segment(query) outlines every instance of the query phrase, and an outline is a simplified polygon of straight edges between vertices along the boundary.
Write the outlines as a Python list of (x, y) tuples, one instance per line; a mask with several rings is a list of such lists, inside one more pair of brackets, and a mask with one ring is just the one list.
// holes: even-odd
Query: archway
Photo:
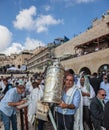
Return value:
[(69, 69), (69, 71), (71, 74), (75, 74), (74, 70), (73, 69)]
[(109, 64), (105, 64), (101, 65), (98, 69), (98, 74), (100, 75), (104, 74), (109, 73)]
[(85, 67), (84, 67), (80, 69), (79, 73), (83, 72), (88, 75), (91, 75), (91, 72), (89, 68)]

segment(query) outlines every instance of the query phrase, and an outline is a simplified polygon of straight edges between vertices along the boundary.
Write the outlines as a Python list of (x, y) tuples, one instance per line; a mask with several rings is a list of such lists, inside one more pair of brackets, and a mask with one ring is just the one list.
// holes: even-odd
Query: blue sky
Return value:
[(75, 34), (79, 34), (84, 31), (92, 24), (92, 20), (97, 17), (97, 18), (101, 18), (102, 14), (105, 14), (108, 9), (109, 11), (109, 0), (0, 0), (0, 52), (3, 53), (10, 55), (8, 54), (13, 53), (18, 53), (23, 50), (28, 49), (28, 50), (33, 49), (40, 45), (45, 45), (54, 41), (54, 39), (58, 37), (62, 37), (66, 36), (71, 39), (73, 38)]

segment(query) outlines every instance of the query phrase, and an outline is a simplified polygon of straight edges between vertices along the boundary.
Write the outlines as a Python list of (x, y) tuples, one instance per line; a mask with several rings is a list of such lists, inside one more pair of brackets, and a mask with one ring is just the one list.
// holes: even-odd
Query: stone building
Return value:
[(7, 56), (4, 54), (0, 54), (0, 65), (1, 67), (4, 66), (11, 64), (13, 60), (13, 58), (9, 56)]
[(11, 68), (9, 67), (14, 66), (20, 68), (23, 66), (21, 65), (26, 65), (27, 59), (29, 59), (31, 57), (32, 53), (29, 51), (23, 51), (19, 54), (12, 54), (9, 56), (8, 56), (4, 54), (0, 54), (0, 73), (6, 73), (7, 68)]
[(39, 72), (44, 72), (46, 69), (48, 65), (52, 63), (54, 59), (52, 58), (55, 58), (54, 53), (55, 55), (54, 51), (57, 46), (59, 46), (65, 42), (69, 40), (65, 35), (64, 38), (59, 38), (61, 37), (54, 39), (54, 41), (52, 42), (47, 44), (47, 47), (40, 47), (40, 51), (36, 51), (36, 53), (34, 53), (34, 54), (29, 60), (28, 58), (27, 65), (27, 70), (30, 72), (34, 72), (32, 73)]
[(27, 50), (24, 51), (23, 51), (17, 55), (14, 61), (14, 65), (19, 68), (23, 65), (26, 65), (27, 64), (27, 60), (31, 58), (30, 57), (34, 54), (29, 51)]
[(62, 65), (66, 68), (68, 68), (73, 69), (74, 73), (78, 74), (79, 73), (82, 71), (84, 71), (89, 74), (96, 72), (100, 73), (100, 72), (104, 71), (108, 72), (109, 70), (109, 11), (107, 11), (107, 14), (102, 16), (101, 19), (94, 19), (91, 27), (90, 27), (84, 32), (75, 37), (69, 41), (55, 48), (54, 53), (55, 53), (55, 57), (60, 58)]
[(0, 73), (3, 73), (1, 72), (5, 73), (7, 68), (12, 67), (10, 66), (14, 66), (18, 68), (19, 68), (23, 69), (21, 68), (26, 68), (28, 59), (32, 60), (31, 59), (31, 57), (35, 55), (45, 49), (45, 47), (41, 46), (43, 47), (38, 46), (40, 47), (37, 47), (33, 50), (25, 50), (21, 52), (18, 54), (12, 54), (9, 56), (8, 56), (4, 54), (0, 54)]
[(5, 54), (0, 54), (0, 66), (2, 66), (4, 62), (4, 61), (6, 58)]
[(45, 48), (47, 47), (43, 48), (43, 50), (42, 50), (36, 54), (31, 57), (27, 62), (27, 69), (28, 71), (36, 73), (34, 72), (43, 72), (44, 71), (46, 66), (47, 66), (47, 63), (48, 65), (51, 60), (51, 49), (49, 48)]

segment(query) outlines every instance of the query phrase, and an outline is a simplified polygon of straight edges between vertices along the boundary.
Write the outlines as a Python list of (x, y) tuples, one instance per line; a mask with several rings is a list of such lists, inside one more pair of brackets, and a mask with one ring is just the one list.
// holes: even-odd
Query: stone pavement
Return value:
[[(44, 126), (44, 130), (54, 130), (54, 129), (50, 121), (49, 122), (45, 122)], [(36, 130), (38, 129), (33, 126), (29, 125), (29, 130)], [(20, 120), (18, 116), (18, 130), (21, 130)], [(1, 126), (0, 130), (4, 130), (3, 124), (4, 123), (0, 122), (0, 126)], [(86, 130), (89, 130), (87, 126), (86, 125)], [(26, 130), (25, 128), (24, 130)]]
[[(17, 113), (17, 120), (18, 124), (17, 127), (18, 125), (18, 130), (21, 130), (20, 120), (19, 115), (19, 113)], [(3, 122), (0, 121), (0, 130), (4, 130)]]
[[(54, 130), (54, 129), (50, 121), (46, 122), (45, 122), (44, 126), (44, 130)], [(18, 111), (17, 113), (17, 119), (18, 125), (17, 123), (18, 129), (18, 130), (22, 130), (21, 129), (20, 116)], [(29, 130), (37, 130), (37, 128), (34, 128), (36, 127), (29, 124)], [(4, 130), (3, 122), (0, 121), (0, 126), (1, 126), (0, 130)], [(26, 128), (23, 129), (26, 130)]]
[[(50, 122), (46, 122), (44, 125), (44, 130), (54, 130), (54, 128), (53, 128), (51, 123)], [(3, 124), (4, 123), (0, 122), (0, 127), (1, 125), (0, 130), (4, 130)], [(32, 126), (29, 126), (29, 130), (34, 130), (38, 130), (34, 128), (36, 127)], [(21, 126), (18, 122), (18, 130), (21, 130)], [(26, 130), (26, 129), (25, 128), (25, 130)]]
[[(50, 121), (46, 122), (45, 122), (44, 126), (44, 130), (54, 130), (54, 129)], [(17, 114), (17, 119), (18, 125), (17, 123), (18, 129), (18, 130), (22, 130), (21, 129), (20, 116), (18, 115), (20, 115), (18, 111)], [(29, 124), (29, 130), (37, 130), (37, 128), (36, 127)], [(0, 120), (0, 126), (1, 126), (0, 130), (4, 130), (3, 124)], [(85, 123), (86, 126), (86, 130), (89, 130), (86, 124)], [(26, 130), (26, 128), (23, 129)]]

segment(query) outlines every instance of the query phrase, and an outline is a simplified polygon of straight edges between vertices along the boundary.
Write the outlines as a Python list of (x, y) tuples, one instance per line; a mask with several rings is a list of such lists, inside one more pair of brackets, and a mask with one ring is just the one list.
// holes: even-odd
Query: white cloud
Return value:
[(54, 2), (54, 4), (63, 3), (66, 8), (68, 8), (74, 6), (76, 4), (86, 3), (96, 1), (94, 0), (51, 0), (49, 1), (53, 4)]
[(17, 54), (24, 50), (30, 50), (34, 49), (39, 46), (45, 46), (45, 44), (41, 41), (36, 39), (32, 39), (28, 37), (27, 37), (23, 46), (22, 43), (18, 43), (14, 42), (12, 43), (11, 39), (12, 41), (12, 34), (7, 27), (0, 25), (0, 53), (5, 53), (3, 54), (9, 55), (13, 53), (17, 53)]
[(95, 0), (76, 0), (77, 3), (84, 3), (93, 2)]
[(2, 53), (5, 53), (6, 55), (15, 54), (16, 53), (17, 54), (21, 52), (23, 49), (24, 51), (24, 47), (20, 44), (22, 43), (11, 43), (13, 44)]
[(25, 45), (24, 43), (25, 49), (30, 50), (34, 49), (39, 46), (45, 46), (44, 42), (43, 44), (42, 41), (36, 39), (32, 39), (28, 37), (26, 39)]
[(35, 26), (37, 30), (38, 33), (43, 32), (48, 30), (48, 26), (51, 25), (56, 25), (64, 22), (62, 21), (64, 20), (59, 20), (61, 19), (57, 20), (55, 19), (50, 15), (41, 15), (36, 19), (35, 24)]
[(33, 6), (32, 5), (29, 9), (25, 9), (21, 11), (20, 12), (16, 17), (16, 21), (13, 22), (15, 28), (19, 29), (23, 29), (32, 30), (34, 22), (33, 17), (34, 16), (36, 15), (36, 8)]
[(28, 37), (27, 37), (23, 46), (21, 43), (12, 43), (11, 46), (6, 49), (4, 49), (6, 50), (1, 52), (7, 55), (9, 55), (13, 53), (14, 55), (16, 53), (17, 54), (24, 50), (30, 50), (34, 49), (39, 46), (45, 46), (45, 44), (41, 41), (36, 39), (32, 39)]
[[(47, 31), (49, 26), (54, 25), (60, 24), (63, 23), (63, 20), (58, 19), (57, 21), (52, 15), (37, 15), (37, 16), (35, 19), (36, 13), (36, 8), (35, 6), (31, 6), (29, 9), (25, 9), (21, 11), (20, 12), (16, 17), (16, 21), (13, 22), (15, 28), (23, 30), (22, 29), (30, 30), (34, 30), (38, 33), (44, 32)], [(49, 10), (49, 7), (48, 8)]]
[(45, 11), (49, 11), (51, 8), (49, 5), (45, 5)]
[(96, 0), (64, 0), (65, 6), (67, 8), (74, 6), (76, 4), (87, 3), (95, 1)]
[(0, 25), (0, 51), (4, 50), (10, 43), (12, 38), (12, 33), (9, 31), (7, 27)]

